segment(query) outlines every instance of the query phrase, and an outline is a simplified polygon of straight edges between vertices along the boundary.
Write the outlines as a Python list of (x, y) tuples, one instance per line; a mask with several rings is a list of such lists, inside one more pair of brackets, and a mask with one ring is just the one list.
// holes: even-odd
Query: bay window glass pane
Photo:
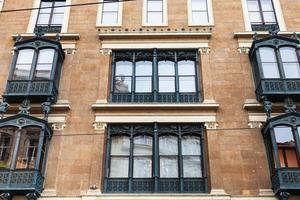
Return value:
[(131, 76), (132, 74), (132, 63), (128, 61), (118, 61), (120, 62), (116, 62), (116, 73), (114, 73), (118, 76)]
[(281, 126), (279, 126), (274, 128), (275, 136), (277, 144), (294, 144), (294, 139), (291, 127)]
[(262, 48), (259, 48), (260, 57), (262, 64), (262, 69), (264, 76), (264, 78), (280, 78), (280, 75), (277, 63), (275, 52), (273, 48), (264, 47), (260, 47)]
[(188, 92), (196, 92), (196, 88), (195, 77), (190, 76), (187, 76), (183, 77), (179, 77), (179, 92), (183, 92), (181, 93)]
[(300, 78), (300, 74), (299, 63), (283, 63), (283, 66), (286, 79), (287, 78)]
[(163, 178), (177, 178), (178, 176), (178, 161), (177, 157), (173, 156), (163, 156), (161, 157), (160, 158), (160, 177)]
[(283, 47), (278, 50), (280, 50), (280, 54), (281, 56), (282, 62), (298, 62), (297, 53), (296, 55), (296, 50), (295, 48), (287, 47)]
[(264, 19), (265, 23), (276, 23), (276, 20), (275, 13), (271, 12), (263, 12)]
[(0, 129), (0, 169), (6, 169), (10, 168), (11, 163), (15, 144), (16, 136), (15, 131), (18, 129), (14, 127), (4, 127)]
[(298, 167), (299, 165), (298, 166), (297, 156), (296, 149), (294, 148), (290, 149), (286, 149), (285, 152), (288, 165), (288, 167)]
[(135, 91), (138, 93), (148, 93), (152, 92), (152, 77), (136, 77), (136, 86)]
[(250, 21), (253, 23), (261, 23), (262, 21), (261, 14), (258, 12), (249, 12)]
[(151, 178), (152, 176), (152, 159), (150, 156), (149, 158), (145, 157), (136, 157), (134, 158), (134, 162), (133, 177), (136, 178)]
[(182, 147), (182, 155), (201, 155), (200, 137), (194, 136), (184, 136), (181, 141)]
[(164, 92), (169, 93), (175, 92), (175, 78), (173, 77), (159, 77), (159, 92), (162, 93)]
[(259, 1), (261, 2), (262, 11), (273, 11), (273, 9), (272, 0), (263, 0)]
[(130, 142), (129, 137), (125, 136), (114, 136), (113, 138), (112, 136), (111, 149), (111, 155), (128, 155), (129, 157), (130, 151)]
[(193, 178), (202, 177), (201, 167), (201, 163), (200, 158), (199, 156), (184, 156), (183, 159), (183, 167), (184, 177), (188, 177)]
[(248, 11), (259, 11), (260, 9), (259, 10), (259, 5), (258, 0), (247, 0), (247, 3)]
[(148, 0), (147, 4), (148, 3), (147, 11), (163, 11), (163, 0)]
[(34, 167), (38, 152), (39, 137), (40, 133), (40, 128), (34, 127), (28, 127), (30, 128), (22, 129), (20, 141), (17, 156), (16, 168), (19, 169), (33, 169)]
[(158, 74), (161, 75), (175, 75), (175, 66), (174, 62), (170, 61), (159, 61), (158, 64)]
[(131, 77), (115, 77), (114, 92), (117, 93), (127, 93), (131, 92)]
[(207, 3), (206, 1), (208, 0), (191, 0), (191, 8), (193, 11), (196, 10), (207, 10)]
[(147, 17), (147, 23), (150, 24), (162, 24), (163, 22), (163, 12), (148, 12)]
[(174, 136), (160, 136), (159, 139), (159, 154), (162, 155), (178, 155), (178, 138)]
[(34, 54), (34, 50), (32, 49), (25, 49), (19, 51), (17, 60), (14, 72), (13, 79), (16, 80), (28, 80), (29, 78), (30, 73), (33, 59)]
[(113, 178), (127, 178), (128, 176), (129, 161), (128, 157), (111, 157), (110, 170), (110, 177)]
[(208, 18), (208, 14), (205, 10), (205, 12), (201, 11), (192, 11), (192, 22), (195, 24), (202, 24), (207, 23), (209, 22)]
[(152, 62), (148, 61), (138, 61), (140, 62), (136, 62), (136, 76), (147, 76), (147, 75), (149, 76), (150, 75), (151, 77), (152, 73)]
[(264, 78), (280, 78), (280, 76), (277, 63), (262, 63)]
[(152, 155), (152, 137), (148, 136), (138, 136), (134, 137), (134, 155)]
[(39, 14), (39, 16), (37, 24), (40, 25), (48, 25), (50, 17), (50, 14)]
[(104, 25), (117, 24), (118, 22), (118, 13), (116, 12), (103, 12), (102, 15), (102, 22), (100, 22)]
[(50, 79), (53, 63), (54, 56), (55, 50), (53, 49), (44, 49), (39, 51), (38, 61), (37, 64), (34, 77), (36, 79)]
[(51, 24), (54, 25), (62, 25), (64, 16), (64, 14), (53, 14)]
[(178, 64), (178, 74), (181, 75), (195, 75), (195, 62), (193, 61), (179, 61)]

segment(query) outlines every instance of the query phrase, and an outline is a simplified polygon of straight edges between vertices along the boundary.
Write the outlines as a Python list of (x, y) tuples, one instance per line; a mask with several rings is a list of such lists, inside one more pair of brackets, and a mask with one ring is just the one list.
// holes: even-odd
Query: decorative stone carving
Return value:
[(5, 114), (9, 106), (9, 104), (2, 99), (2, 101), (0, 101), (0, 117), (2, 120), (4, 116), (4, 112)]
[(105, 130), (107, 126), (107, 124), (102, 122), (94, 122), (93, 124), (94, 130)]
[(0, 195), (0, 199), (3, 200), (11, 200), (12, 198), (10, 194), (11, 193), (1, 193)]
[(66, 127), (66, 123), (62, 122), (54, 122), (56, 123), (52, 123), (52, 126), (53, 130), (58, 131), (64, 130)]
[(24, 99), (22, 102), (22, 103), (19, 108), (20, 112), (19, 110), (19, 114), (28, 114), (26, 115), (30, 114), (31, 104), (29, 100), (28, 99)]
[(251, 128), (261, 128), (263, 124), (262, 122), (258, 121), (252, 121), (248, 123), (248, 126)]
[(38, 197), (36, 193), (28, 193), (26, 196), (27, 199), (30, 200), (37, 200)]
[(293, 101), (292, 98), (288, 97), (287, 98), (286, 96), (284, 105), (285, 113), (289, 113), (296, 112), (296, 106)]
[(200, 47), (198, 50), (199, 53), (202, 54), (209, 54), (211, 50), (209, 47)]
[(111, 49), (107, 49), (104, 48), (100, 49), (100, 54), (105, 55), (111, 55), (112, 51)]
[(44, 113), (44, 118), (47, 122), (49, 114), (51, 110), (51, 104), (53, 103), (49, 102), (44, 102), (41, 104), (43, 115)]
[(266, 112), (267, 118), (268, 119), (272, 118), (271, 117), (272, 111), (272, 103), (269, 101), (268, 100), (264, 95), (262, 98), (265, 114)]
[(206, 129), (217, 129), (218, 127), (218, 123), (216, 122), (205, 122), (204, 127), (205, 125)]
[(242, 53), (245, 54), (249, 54), (250, 48), (248, 47), (240, 47), (236, 49), (238, 50), (238, 52), (242, 54)]
[(75, 48), (65, 48), (64, 50), (65, 54), (70, 55), (74, 55), (77, 51), (77, 49)]

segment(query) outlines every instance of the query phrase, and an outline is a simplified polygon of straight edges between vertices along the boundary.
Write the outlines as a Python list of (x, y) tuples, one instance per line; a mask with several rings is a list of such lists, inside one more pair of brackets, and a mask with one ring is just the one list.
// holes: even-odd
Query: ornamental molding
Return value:
[(202, 54), (209, 54), (211, 51), (212, 50), (208, 47), (200, 47), (198, 50), (199, 53)]
[(256, 128), (261, 128), (263, 124), (263, 122), (255, 121), (250, 121), (248, 124), (249, 127), (253, 129)]
[(54, 122), (53, 124), (52, 122), (52, 127), (54, 131), (61, 131), (65, 129), (66, 127), (66, 123), (62, 122)]
[(240, 54), (249, 54), (250, 48), (248, 47), (238, 47), (237, 49)]
[(112, 50), (110, 49), (109, 49), (104, 48), (100, 49), (100, 54), (103, 55), (111, 55), (112, 54)]
[(206, 128), (207, 129), (217, 129), (219, 125), (218, 124), (217, 122), (205, 122), (204, 125)]
[(101, 130), (102, 131), (106, 129), (107, 125), (107, 123), (99, 122), (94, 122), (93, 124), (94, 130)]

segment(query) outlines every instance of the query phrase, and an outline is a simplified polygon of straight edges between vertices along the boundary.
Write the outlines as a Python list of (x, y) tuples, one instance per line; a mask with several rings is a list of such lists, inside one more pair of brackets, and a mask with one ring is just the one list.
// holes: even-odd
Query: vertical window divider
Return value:
[(182, 192), (184, 191), (184, 180), (183, 173), (184, 175), (183, 168), (183, 161), (182, 148), (182, 144), (181, 140), (182, 138), (181, 127), (182, 126), (178, 125), (178, 161), (179, 171), (178, 169), (179, 175), (178, 173), (179, 177), (179, 182), (180, 180), (179, 185), (179, 191)]
[(201, 98), (201, 92), (202, 94), (200, 86), (201, 77), (197, 75), (201, 73), (198, 72), (200, 71), (199, 66), (202, 66), (198, 63), (201, 61), (199, 57), (198, 53), (195, 53), (195, 75), (196, 89), (196, 93), (198, 96), (198, 100), (203, 100), (199, 98)]
[(279, 154), (276, 140), (275, 136), (275, 132), (273, 127), (270, 131), (270, 134), (272, 142), (272, 146), (275, 159), (274, 162), (275, 160), (275, 169), (277, 169), (281, 167), (279, 158)]
[(41, 156), (42, 148), (44, 140), (44, 135), (45, 131), (43, 127), (40, 132), (38, 146), (37, 154), (36, 159), (34, 166), (34, 169), (37, 170), (39, 169), (40, 159), (41, 161)]
[(159, 172), (159, 151), (158, 134), (158, 124), (156, 123), (154, 123), (154, 132), (153, 149), (153, 168), (154, 186), (154, 192), (158, 192), (159, 190)]
[(134, 102), (135, 98), (135, 90), (136, 78), (135, 74), (136, 70), (136, 52), (133, 52), (132, 68), (132, 72), (131, 85), (131, 102)]
[(205, 192), (208, 192), (208, 168), (205, 162), (204, 161), (208, 159), (207, 153), (205, 152), (207, 152), (206, 145), (202, 145), (205, 144), (204, 131), (203, 127), (200, 135), (200, 148), (201, 150), (200, 155), (201, 167), (202, 171), (202, 175), (204, 179), (205, 183), (204, 186), (205, 184), (204, 188), (205, 186)]
[(134, 149), (133, 140), (134, 135), (133, 131), (134, 133), (134, 127), (132, 124), (130, 127), (130, 147), (129, 164), (129, 171), (128, 178), (129, 176), (128, 181), (128, 191), (129, 193), (132, 192), (132, 188), (133, 176), (133, 147)]
[(11, 165), (11, 168), (9, 169), (14, 170), (16, 167), (17, 156), (20, 144), (21, 134), (21, 129), (17, 129), (17, 131), (16, 129), (17, 135), (14, 149), (13, 154)]
[(265, 20), (264, 19), (263, 12), (261, 4), (261, 2), (262, 1), (258, 0), (259, 10), (260, 8), (260, 14), (263, 26), (264, 24), (265, 26)]
[(112, 72), (111, 70), (112, 77), (110, 85), (110, 102), (112, 102), (113, 101), (114, 87), (116, 75), (115, 72), (116, 65), (115, 58), (115, 52), (113, 52), (112, 55), (112, 67), (111, 65)]
[(39, 50), (37, 47), (34, 51), (34, 54), (32, 62), (31, 69), (29, 77), (29, 82), (27, 90), (27, 91), (28, 96), (30, 92), (33, 79), (35, 70), (36, 68), (37, 63), (39, 54)]
[(58, 66), (59, 59), (58, 58), (59, 54), (58, 56), (58, 50), (56, 49), (54, 49), (54, 54), (52, 62), (51, 71), (50, 80), (53, 80), (54, 81), (55, 74), (57, 69), (56, 69)]
[(107, 147), (106, 148), (106, 156), (105, 163), (104, 180), (104, 191), (107, 191), (108, 181), (110, 170), (110, 163), (111, 141), (111, 128), (109, 125), (108, 130), (108, 131), (106, 143)]
[(157, 53), (157, 49), (155, 49), (157, 48), (153, 49), (153, 64), (152, 62), (153, 68), (153, 72), (152, 76), (153, 78), (152, 82), (153, 88), (153, 101), (156, 102), (158, 101), (158, 66)]
[(17, 62), (19, 55), (20, 50), (18, 49), (14, 51), (16, 55), (14, 57), (12, 63), (10, 67), (9, 76), (9, 80), (13, 80), (14, 70), (15, 72)]
[(300, 165), (300, 144), (299, 133), (296, 126), (293, 126), (292, 129), (293, 136), (295, 141), (296, 148), (296, 152), (297, 156), (298, 166)]
[(52, 1), (52, 6), (50, 15), (48, 25), (50, 27), (52, 23), (52, 20), (54, 12), (55, 1)]
[(174, 54), (175, 74), (175, 90), (176, 98), (176, 102), (179, 102), (180, 101), (179, 88), (179, 79), (178, 64), (177, 51), (175, 51)]
[(45, 149), (44, 161), (42, 162), (44, 162), (42, 165), (42, 171), (41, 169), (42, 176), (45, 176), (46, 167), (46, 163), (45, 165), (44, 163), (47, 162), (48, 158), (48, 154), (49, 150), (48, 152), (49, 144), (49, 139), (47, 136), (46, 140)]
[[(277, 47), (273, 50), (275, 50), (275, 54), (277, 59), (277, 63), (279, 70), (281, 78), (285, 79), (286, 78), (285, 76), (284, 69), (281, 57), (279, 50), (279, 47)], [(286, 87), (286, 85), (283, 86)]]

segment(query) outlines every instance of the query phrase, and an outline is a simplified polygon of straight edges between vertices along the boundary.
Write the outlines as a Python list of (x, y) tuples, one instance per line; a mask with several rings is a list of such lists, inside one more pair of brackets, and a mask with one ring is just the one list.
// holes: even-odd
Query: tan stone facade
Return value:
[[(122, 27), (96, 27), (98, 5), (70, 7), (67, 31), (61, 34), (61, 41), (66, 51), (66, 57), (63, 65), (60, 83), (58, 102), (54, 107), (49, 117), (54, 129), (50, 147), (43, 193), (40, 200), (94, 200), (141, 199), (216, 200), (274, 200), (278, 198), (272, 193), (268, 162), (260, 127), (266, 118), (261, 105), (255, 101), (255, 91), (251, 67), (247, 52), (252, 39), (252, 32), (246, 32), (243, 9), (241, 0), (220, 1), (212, 0), (213, 26), (188, 26), (187, 0), (168, 0), (168, 26), (156, 27), (142, 26), (143, 0), (123, 2)], [(206, 144), (210, 194), (183, 194), (163, 195), (141, 194), (111, 195), (102, 193), (107, 124), (114, 123), (144, 123), (142, 122), (204, 123), (206, 127)], [(194, 104), (181, 103), (175, 104), (113, 104), (109, 102), (111, 74), (111, 51), (115, 49), (155, 48), (184, 48), (190, 46), (199, 49), (200, 63), (200, 84), (204, 101)], [(12, 51), (16, 33), (30, 38), (32, 33), (27, 33), (32, 11), (23, 11), (19, 12), (0, 12), (0, 93), (4, 92), (12, 58)], [(291, 35), (292, 32), (300, 32), (300, 1), (279, 0), (286, 29), (282, 34)], [(30, 8), (35, 4), (34, 0), (4, 0), (3, 10)], [(71, 4), (92, 2), (89, 0), (70, 0)], [(37, 108), (32, 114), (42, 115)], [(9, 114), (15, 114), (17, 109), (11, 109)], [(90, 189), (95, 186), (95, 190)]]

